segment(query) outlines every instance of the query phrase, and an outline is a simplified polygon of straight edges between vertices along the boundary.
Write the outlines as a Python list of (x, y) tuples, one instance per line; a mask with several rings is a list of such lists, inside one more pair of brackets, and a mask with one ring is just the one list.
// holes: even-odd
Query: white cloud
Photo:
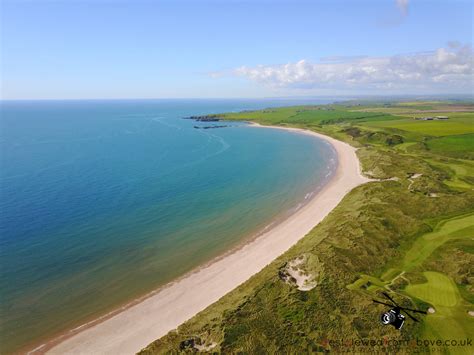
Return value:
[(334, 56), (334, 60), (312, 63), (306, 60), (280, 65), (261, 65), (253, 67), (242, 66), (233, 71), (234, 75), (242, 76), (259, 83), (275, 88), (324, 89), (363, 89), (367, 91), (388, 89), (402, 91), (406, 89), (418, 90), (423, 89), (437, 90), (441, 92), (459, 92), (467, 90), (472, 91), (473, 83), (473, 49), (469, 46), (454, 45), (450, 44), (447, 48), (440, 48), (434, 51), (383, 57), (348, 57), (346, 61)]
[(396, 0), (396, 5), (397, 7), (400, 11), (403, 16), (406, 16), (408, 13), (409, 0)]

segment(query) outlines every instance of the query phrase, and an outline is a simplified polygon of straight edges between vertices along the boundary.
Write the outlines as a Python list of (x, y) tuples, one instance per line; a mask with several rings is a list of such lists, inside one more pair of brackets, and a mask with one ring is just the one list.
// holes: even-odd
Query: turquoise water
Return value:
[(230, 127), (205, 130), (192, 127), (205, 124), (180, 119), (185, 116), (289, 104), (283, 101), (191, 100), (143, 100), (139, 101), (74, 101), (2, 102), (1, 111), (0, 239), (1, 343), (4, 352), (39, 343), (43, 339), (76, 326), (176, 278), (249, 238), (277, 218), (288, 214), (332, 172), (334, 153), (328, 145), (311, 137), (279, 130), (254, 128), (240, 122), (230, 122)]

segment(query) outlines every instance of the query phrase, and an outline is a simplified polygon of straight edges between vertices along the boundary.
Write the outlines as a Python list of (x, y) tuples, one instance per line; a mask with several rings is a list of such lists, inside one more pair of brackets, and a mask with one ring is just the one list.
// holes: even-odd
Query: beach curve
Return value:
[(362, 175), (355, 148), (346, 143), (316, 132), (295, 128), (269, 126), (251, 125), (257, 128), (262, 127), (274, 129), (282, 129), (313, 136), (330, 143), (337, 153), (338, 164), (333, 178), (300, 209), (283, 221), (263, 233), (258, 237), (234, 252), (226, 255), (171, 284), (139, 302), (98, 322), (94, 322), (89, 326), (82, 326), (83, 330), (50, 342), (36, 349), (35, 353), (60, 354), (134, 354), (155, 340), (163, 336), (212, 304), (257, 273), (294, 245), (316, 226), (336, 207), (346, 194), (354, 188), (371, 180)]

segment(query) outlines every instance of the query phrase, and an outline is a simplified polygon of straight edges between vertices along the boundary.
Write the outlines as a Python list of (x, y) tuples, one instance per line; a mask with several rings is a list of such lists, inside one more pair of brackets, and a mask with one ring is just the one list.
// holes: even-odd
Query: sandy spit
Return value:
[[(212, 304), (257, 273), (300, 240), (332, 211), (348, 192), (354, 188), (371, 180), (362, 175), (356, 153), (356, 149), (348, 144), (318, 133), (300, 129), (277, 127), (265, 127), (265, 129), (284, 129), (317, 137), (330, 143), (337, 152), (338, 164), (336, 172), (331, 180), (304, 206), (286, 219), (241, 248), (192, 273), (162, 289), (140, 302), (96, 324), (85, 326), (78, 332), (69, 337), (62, 338), (37, 349), (36, 353), (62, 354), (134, 354), (164, 335)], [(262, 126), (251, 124), (257, 128)]]

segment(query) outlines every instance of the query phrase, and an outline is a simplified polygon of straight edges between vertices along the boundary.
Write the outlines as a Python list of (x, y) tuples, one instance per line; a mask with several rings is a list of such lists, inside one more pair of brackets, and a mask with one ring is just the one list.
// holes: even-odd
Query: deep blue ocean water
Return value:
[(185, 116), (297, 104), (301, 102), (277, 100), (125, 100), (121, 101), (13, 101), (1, 103), (0, 133), (0, 282), (1, 298), (0, 343), (5, 350), (12, 350), (82, 323), (180, 276), (252, 236), (276, 219), (289, 213), (331, 173), (334, 153), (328, 144), (308, 136), (279, 130), (250, 127), (242, 122), (231, 122), (229, 127), (209, 130), (195, 129), (194, 125), (209, 125), (181, 119)]

